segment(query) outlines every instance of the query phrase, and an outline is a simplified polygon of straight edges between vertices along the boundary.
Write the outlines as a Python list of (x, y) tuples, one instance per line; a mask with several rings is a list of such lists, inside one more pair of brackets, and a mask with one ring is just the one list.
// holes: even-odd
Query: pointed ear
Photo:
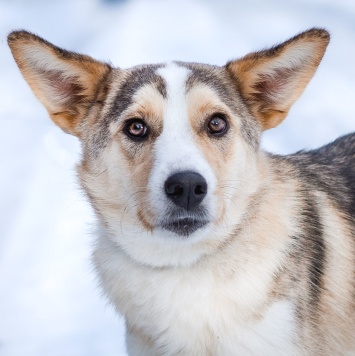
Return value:
[(329, 33), (322, 29), (312, 29), (298, 35), (283, 43), (268, 50), (252, 53), (238, 60), (229, 62), (225, 67), (235, 82), (242, 95), (248, 104), (252, 113), (260, 122), (264, 130), (275, 127), (283, 121), (292, 105), (301, 94), (314, 74), (323, 56), (330, 39)]
[(25, 31), (14, 31), (8, 37), (8, 43), (17, 64), (21, 70), (22, 74), (36, 96), (46, 108), (53, 121), (66, 132), (80, 136), (80, 132), (79, 127), (89, 108), (94, 102), (100, 100), (98, 97), (101, 85), (105, 81), (112, 68), (107, 64), (101, 63), (87, 56), (74, 53), (63, 50), (55, 46), (35, 35)]

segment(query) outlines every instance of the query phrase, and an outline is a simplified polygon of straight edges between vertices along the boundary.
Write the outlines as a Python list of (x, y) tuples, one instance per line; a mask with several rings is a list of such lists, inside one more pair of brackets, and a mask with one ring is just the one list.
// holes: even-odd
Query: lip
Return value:
[(161, 224), (161, 227), (169, 231), (176, 233), (177, 235), (186, 237), (190, 235), (207, 224), (209, 222), (206, 220), (197, 219), (191, 218), (181, 218), (183, 219), (178, 219), (170, 220), (166, 221)]

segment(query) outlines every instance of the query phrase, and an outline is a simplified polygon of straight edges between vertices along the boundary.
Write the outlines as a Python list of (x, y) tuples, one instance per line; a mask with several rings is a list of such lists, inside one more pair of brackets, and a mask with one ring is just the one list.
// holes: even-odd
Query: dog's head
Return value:
[(263, 155), (258, 151), (261, 131), (277, 126), (282, 121), (313, 75), (323, 55), (329, 40), (328, 32), (320, 29), (311, 29), (280, 45), (264, 51), (253, 53), (222, 67), (201, 64), (177, 62), (165, 64), (139, 66), (128, 69), (117, 69), (86, 56), (65, 51), (28, 32), (19, 31), (9, 34), (9, 44), (19, 68), (35, 94), (47, 109), (54, 122), (65, 131), (79, 137), (83, 148), (83, 159), (78, 168), (81, 182), (109, 238), (113, 239), (128, 255), (139, 262), (157, 266), (190, 264), (204, 255), (212, 252), (228, 239), (241, 223), (252, 198), (259, 188), (263, 175)]

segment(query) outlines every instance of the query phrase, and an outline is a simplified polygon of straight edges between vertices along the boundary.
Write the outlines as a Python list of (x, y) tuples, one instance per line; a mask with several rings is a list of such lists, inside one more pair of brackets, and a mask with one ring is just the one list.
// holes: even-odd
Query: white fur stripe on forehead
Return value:
[(167, 88), (167, 92), (176, 92), (181, 89), (183, 94), (185, 91), (185, 87), (186, 81), (188, 76), (191, 71), (185, 67), (180, 66), (173, 62), (169, 62), (165, 66), (158, 69), (156, 73), (162, 76), (168, 85)]
[(182, 170), (184, 169), (178, 162), (182, 160), (182, 155), (184, 156), (193, 149), (196, 150), (196, 144), (192, 141), (193, 132), (188, 117), (188, 112), (186, 96), (186, 82), (190, 72), (187, 68), (179, 66), (174, 63), (169, 63), (168, 65), (157, 70), (157, 74), (161, 76), (165, 82), (167, 95), (164, 112), (163, 123), (163, 131), (160, 138), (157, 143), (157, 148), (160, 149), (167, 150), (171, 156), (166, 158), (170, 160), (175, 159), (175, 164), (170, 164), (176, 166), (176, 169)]
[(163, 77), (166, 85), (167, 97), (168, 101), (166, 107), (164, 121), (164, 130), (168, 131), (172, 124), (176, 129), (176, 125), (185, 127), (187, 123), (186, 91), (186, 83), (188, 76), (190, 72), (187, 68), (179, 66), (174, 63), (170, 63), (164, 67), (157, 70), (157, 74)]

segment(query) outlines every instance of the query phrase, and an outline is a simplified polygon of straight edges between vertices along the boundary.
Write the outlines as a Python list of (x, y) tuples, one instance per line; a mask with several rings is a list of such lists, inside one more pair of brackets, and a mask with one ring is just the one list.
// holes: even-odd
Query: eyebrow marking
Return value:
[(91, 137), (92, 147), (92, 153), (96, 154), (106, 146), (110, 140), (109, 127), (111, 123), (117, 120), (124, 111), (128, 109), (129, 106), (133, 104), (134, 96), (141, 87), (151, 84), (165, 99), (167, 95), (165, 82), (162, 77), (156, 74), (157, 69), (162, 68), (164, 64), (154, 64), (152, 65), (144, 65), (131, 68), (127, 70), (128, 73), (120, 83), (112, 82), (113, 87), (117, 86), (115, 89), (114, 98), (111, 105), (107, 110), (101, 120), (97, 130)]
[(112, 119), (118, 118), (128, 107), (132, 104), (134, 95), (143, 85), (152, 84), (165, 99), (167, 95), (166, 90), (166, 86), (164, 80), (160, 76), (156, 74), (157, 69), (162, 68), (162, 65), (146, 65), (144, 66), (140, 66), (132, 70), (130, 74), (128, 75), (120, 86), (116, 94), (114, 102), (108, 116)]

